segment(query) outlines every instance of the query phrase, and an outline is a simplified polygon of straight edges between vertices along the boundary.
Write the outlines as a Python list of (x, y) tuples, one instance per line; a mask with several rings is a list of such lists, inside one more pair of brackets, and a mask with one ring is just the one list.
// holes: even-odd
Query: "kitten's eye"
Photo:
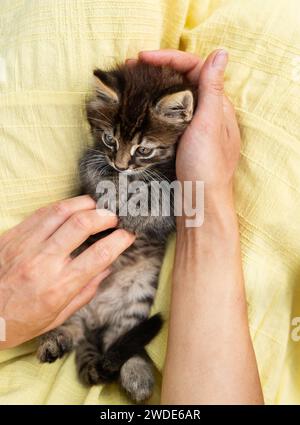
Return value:
[(104, 132), (102, 135), (102, 140), (105, 145), (111, 149), (113, 149), (114, 148), (116, 144), (115, 139), (112, 135), (112, 134)]
[(136, 152), (141, 155), (144, 156), (146, 156), (150, 154), (153, 150), (152, 148), (149, 148), (141, 146), (140, 147), (136, 149)]

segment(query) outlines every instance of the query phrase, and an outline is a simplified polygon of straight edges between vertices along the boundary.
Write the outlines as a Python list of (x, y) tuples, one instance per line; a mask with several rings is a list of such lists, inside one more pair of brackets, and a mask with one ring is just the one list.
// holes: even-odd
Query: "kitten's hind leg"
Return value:
[[(137, 401), (141, 401), (149, 396), (147, 395), (152, 392), (153, 379), (151, 363), (144, 348), (156, 335), (162, 327), (162, 320), (161, 315), (157, 314), (136, 325), (118, 338), (107, 349), (105, 342), (108, 331), (112, 332), (114, 328), (105, 326), (90, 330), (84, 334), (86, 338), (78, 343), (76, 350), (76, 361), (78, 373), (82, 382), (88, 385), (106, 382), (111, 382), (117, 379), (123, 367), (127, 364), (124, 370), (124, 387), (128, 393), (132, 394), (132, 398)], [(141, 382), (137, 376), (134, 381), (138, 387), (136, 395), (134, 389), (127, 385), (126, 377), (136, 375), (141, 371), (145, 368), (144, 372), (141, 376)]]
[(104, 354), (103, 347), (103, 335), (106, 329), (104, 326), (85, 333), (85, 339), (80, 340), (76, 348), (76, 365), (80, 381), (87, 385), (95, 385), (95, 384), (111, 382), (117, 379), (119, 372), (118, 362), (116, 367), (112, 359), (107, 359)]
[(143, 402), (150, 398), (153, 392), (154, 380), (153, 364), (145, 352), (141, 355), (135, 355), (125, 362), (121, 368), (120, 373), (120, 381), (122, 386), (128, 394), (133, 401), (138, 402)]
[(93, 344), (86, 340), (81, 340), (76, 350), (76, 365), (79, 378), (82, 383), (88, 385), (94, 385), (100, 383), (100, 378), (98, 372), (98, 366), (100, 358), (100, 354), (97, 347)]

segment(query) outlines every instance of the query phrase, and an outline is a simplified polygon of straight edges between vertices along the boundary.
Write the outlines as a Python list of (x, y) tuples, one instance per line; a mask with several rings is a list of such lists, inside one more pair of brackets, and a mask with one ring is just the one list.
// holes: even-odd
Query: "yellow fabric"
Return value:
[[(88, 129), (84, 117), (84, 102), (92, 69), (96, 66), (103, 67), (136, 55), (139, 50), (169, 47), (197, 52), (203, 57), (215, 48), (223, 46), (229, 50), (230, 62), (226, 75), (226, 91), (236, 106), (243, 139), (240, 165), (236, 177), (236, 204), (240, 222), (242, 248), (251, 331), (257, 356), (266, 403), (300, 403), (300, 344), (291, 339), (291, 318), (300, 315), (299, 269), (300, 263), (300, 19), (298, 0), (49, 0), (38, 1), (1, 0), (0, 19), (0, 180), (0, 217), (1, 231), (11, 227), (41, 205), (76, 194), (78, 188), (77, 161), (88, 141)], [(116, 386), (97, 386), (87, 389), (77, 382), (73, 354), (51, 365), (40, 365), (33, 354), (36, 342), (30, 342), (18, 348), (0, 353), (0, 403), (39, 403), (108, 404), (129, 402)], [(169, 284), (174, 246), (171, 240), (161, 275), (159, 292), (154, 310), (168, 314)], [(149, 351), (159, 371), (163, 367), (167, 328), (150, 344)], [(159, 402), (160, 372), (157, 372), (158, 384), (151, 402)], [(212, 338), (217, 338), (218, 329)]]

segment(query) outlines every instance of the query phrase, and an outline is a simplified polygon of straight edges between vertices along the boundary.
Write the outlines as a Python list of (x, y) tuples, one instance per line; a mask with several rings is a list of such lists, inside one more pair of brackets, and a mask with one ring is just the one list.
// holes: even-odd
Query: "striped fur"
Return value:
[[(112, 267), (112, 273), (101, 284), (96, 295), (90, 303), (82, 308), (60, 327), (41, 337), (38, 352), (39, 359), (44, 362), (52, 362), (74, 348), (76, 352), (76, 360), (79, 377), (87, 385), (119, 379), (123, 387), (133, 400), (142, 402), (151, 396), (154, 381), (152, 364), (143, 347), (159, 332), (162, 322), (160, 316), (148, 317), (156, 294), (159, 273), (167, 236), (175, 229), (172, 207), (170, 216), (146, 217), (129, 215), (120, 218), (119, 226), (136, 233), (137, 237), (135, 243), (119, 257)], [(132, 171), (128, 177), (130, 181), (141, 179), (148, 184), (148, 191), (152, 180), (174, 181), (175, 177), (175, 160), (176, 142), (191, 119), (196, 98), (196, 90), (190, 86), (183, 76), (168, 68), (139, 64), (133, 67), (122, 66), (108, 72), (96, 70), (96, 93), (87, 106), (87, 114), (94, 139), (94, 146), (85, 153), (80, 164), (80, 168), (83, 191), (97, 200), (96, 186), (101, 179), (108, 179), (117, 185), (120, 172)], [(106, 235), (102, 234), (91, 238), (74, 253), (75, 256), (97, 239)], [(156, 201), (161, 206), (161, 199), (157, 197)]]

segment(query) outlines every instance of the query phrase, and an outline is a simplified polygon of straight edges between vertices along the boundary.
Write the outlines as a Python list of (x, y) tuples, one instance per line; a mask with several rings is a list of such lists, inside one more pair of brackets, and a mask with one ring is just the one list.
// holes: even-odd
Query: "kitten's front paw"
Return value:
[(153, 393), (154, 381), (152, 366), (149, 361), (139, 356), (134, 356), (127, 361), (122, 367), (120, 372), (120, 376), (121, 384), (133, 401), (140, 403), (145, 401), (149, 399)]
[(65, 329), (55, 329), (40, 337), (40, 342), (37, 353), (37, 356), (40, 362), (46, 362), (50, 363), (54, 362), (57, 358), (61, 358), (64, 354), (72, 350), (73, 346), (73, 342), (71, 334)]

